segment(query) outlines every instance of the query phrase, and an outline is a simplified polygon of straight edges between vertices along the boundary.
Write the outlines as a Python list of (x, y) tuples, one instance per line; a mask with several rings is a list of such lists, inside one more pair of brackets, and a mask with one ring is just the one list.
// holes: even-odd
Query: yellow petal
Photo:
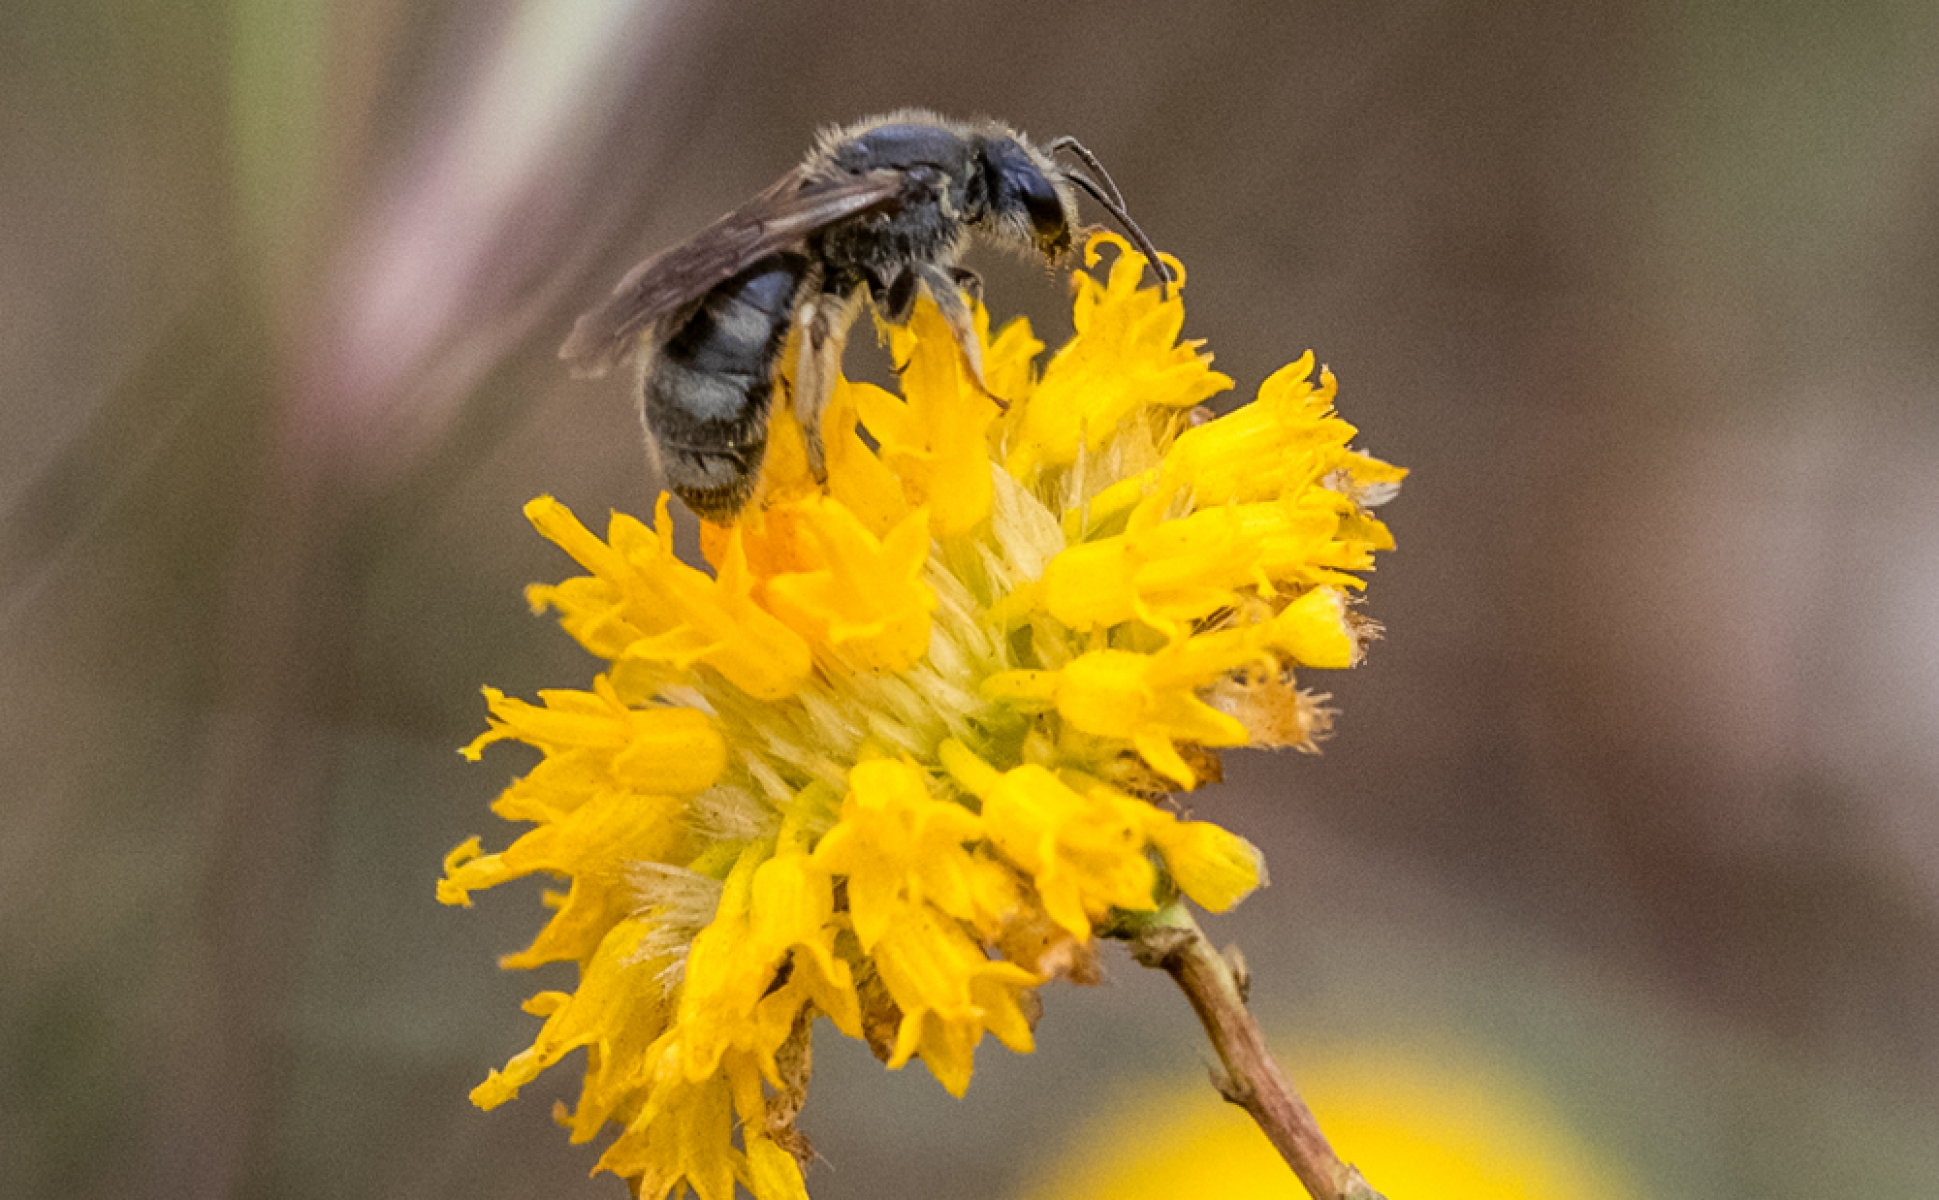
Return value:
[(748, 1188), (758, 1200), (808, 1200), (808, 1195), (799, 1165), (791, 1154), (767, 1137), (748, 1137), (747, 1142)]
[(1197, 680), (1171, 669), (1164, 658), (1121, 650), (1107, 649), (1084, 654), (1059, 673), (1057, 680), (1057, 711), (1083, 732), (1132, 741), (1151, 765), (1188, 789), (1196, 784), (1196, 776), (1171, 747), (1178, 740), (1213, 746), (1245, 745), (1245, 729), (1237, 720), (1207, 705), (1195, 692), (1216, 677)]
[(1153, 807), (1146, 829), (1152, 843), (1158, 846), (1175, 881), (1182, 892), (1206, 909), (1213, 912), (1225, 912), (1266, 881), (1262, 854), (1247, 841), (1209, 822), (1183, 822)]
[(976, 881), (979, 875), (999, 868), (974, 856), (967, 845), (981, 835), (980, 819), (959, 805), (933, 797), (919, 768), (896, 759), (861, 763), (850, 772), (851, 789), (842, 806), (840, 823), (823, 838), (812, 854), (817, 865), (845, 879), (855, 932), (865, 950), (871, 949), (897, 917), (910, 907), (932, 904), (960, 919), (978, 919), (978, 898), (992, 893)]
[(824, 424), (830, 496), (852, 512), (878, 538), (900, 523), (921, 500), (910, 501), (901, 478), (867, 444), (858, 433), (859, 410), (865, 406), (875, 412), (897, 402), (880, 388), (868, 383), (853, 383), (845, 379), (836, 385)]
[(945, 1089), (960, 1097), (966, 1089), (973, 1069), (973, 1051), (986, 1029), (1020, 1053), (1033, 1048), (1029, 1024), (1018, 1004), (1017, 993), (1040, 982), (1037, 976), (1014, 964), (991, 961), (959, 926), (926, 907), (910, 907), (885, 934), (874, 955), (882, 978), (904, 1015), (888, 1066), (897, 1069), (918, 1053)]
[(1042, 468), (1068, 466), (1082, 448), (1097, 452), (1127, 418), (1148, 407), (1187, 409), (1233, 386), (1230, 378), (1210, 369), (1211, 354), (1198, 351), (1198, 343), (1176, 341), (1183, 321), (1182, 270), (1168, 300), (1160, 298), (1158, 286), (1140, 287), (1144, 262), (1121, 237), (1096, 234), (1086, 250), (1086, 265), (1095, 266), (1101, 244), (1114, 244), (1120, 252), (1105, 286), (1083, 273), (1076, 275), (1078, 294), (1074, 315), (1078, 334), (1053, 357), (1029, 399), (1005, 465), (1012, 475), (1024, 479)]
[(775, 613), (808, 642), (838, 655), (840, 660), (862, 670), (900, 671), (914, 664), (928, 649), (935, 594), (920, 577), (929, 552), (928, 518), (924, 510), (918, 509), (879, 540), (843, 505), (834, 500), (816, 500), (801, 509), (821, 548), (825, 569), (777, 576), (768, 583), (768, 597)]
[(906, 399), (900, 402), (878, 390), (869, 394), (861, 409), (862, 420), (881, 447), (881, 460), (900, 477), (910, 504), (928, 508), (936, 536), (959, 535), (979, 525), (989, 514), (992, 492), (991, 465), (985, 443), (986, 431), (998, 414), (997, 404), (970, 378), (961, 349), (930, 296), (920, 294), (906, 327), (891, 329), (891, 352), (901, 366), (901, 383)]
[(477, 842), (473, 838), (447, 858), (447, 875), (437, 885), (440, 903), (468, 906), (469, 893), (537, 872), (568, 876), (602, 871), (619, 858), (656, 862), (672, 852), (686, 833), (675, 819), (682, 806), (676, 798), (612, 791), (594, 798), (556, 822), (543, 824), (524, 834), (502, 853), (473, 855)]
[(1100, 787), (1082, 794), (1042, 766), (1026, 765), (1010, 770), (991, 782), (983, 794), (983, 821), (996, 845), (1033, 878), (1049, 917), (1080, 942), (1089, 937), (1092, 926), (1114, 908), (1137, 910), (1152, 908), (1156, 874), (1146, 854), (1145, 819), (1151, 805)]
[[(627, 1075), (639, 1052), (664, 1029), (666, 1013), (653, 979), (667, 964), (639, 953), (649, 927), (642, 921), (628, 920), (615, 925), (588, 964), (575, 994), (545, 993), (534, 1006), (549, 1015), (532, 1047), (518, 1054), (473, 1091), (471, 1100), (481, 1108), (490, 1108), (516, 1096), (518, 1089), (570, 1052), (584, 1046), (600, 1046), (599, 1061), (620, 1072), (616, 1077), (597, 1080), (589, 1072), (587, 1090), (589, 1095), (604, 1087), (623, 1091), (638, 1081)], [(616, 1055), (613, 1051), (629, 1048), (634, 1053)]]
[[(807, 645), (753, 600), (754, 583), (737, 539), (731, 540), (716, 578), (681, 563), (673, 554), (667, 496), (662, 495), (656, 514), (657, 531), (616, 515), (609, 529), (609, 547), (603, 551), (563, 505), (544, 497), (527, 508), (538, 528), (599, 573), (600, 589), (534, 589), (535, 599), (560, 609), (563, 623), (591, 651), (614, 658), (630, 656), (687, 670), (695, 665), (709, 666), (756, 699), (775, 700), (794, 693), (811, 668)], [(634, 636), (617, 650), (614, 629)]]

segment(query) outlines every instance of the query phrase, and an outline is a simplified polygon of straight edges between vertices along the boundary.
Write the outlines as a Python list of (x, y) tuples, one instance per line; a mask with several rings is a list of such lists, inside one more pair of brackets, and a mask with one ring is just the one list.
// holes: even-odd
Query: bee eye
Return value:
[(1024, 206), (1038, 235), (1047, 240), (1055, 238), (1068, 240), (1068, 231), (1063, 204), (1055, 188), (1046, 177), (1039, 173), (1033, 172), (1022, 180), (1021, 193)]

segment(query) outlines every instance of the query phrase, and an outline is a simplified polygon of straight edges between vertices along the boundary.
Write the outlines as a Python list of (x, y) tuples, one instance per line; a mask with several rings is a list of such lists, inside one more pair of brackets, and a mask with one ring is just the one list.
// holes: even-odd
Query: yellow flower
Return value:
[(652, 1200), (689, 1187), (706, 1200), (746, 1188), (762, 1200), (800, 1197), (808, 1146), (793, 1125), (807, 1090), (808, 1038), (817, 1015), (897, 1068), (918, 1057), (950, 1092), (963, 1092), (986, 1033), (1018, 1053), (1033, 1048), (1031, 989), (1057, 976), (1093, 981), (1094, 931), (1183, 895), (1220, 912), (1266, 881), (1258, 852), (1233, 832), (1162, 808), (1161, 793), (1198, 786), (1222, 746), (1311, 744), (1331, 715), (1294, 682), (1294, 669), (1352, 666), (1373, 628), (1348, 603), (1390, 535), (1368, 509), (1392, 494), (1404, 472), (1347, 447), (1356, 430), (1333, 414), (1335, 380), (1307, 355), (1266, 381), (1257, 400), (1217, 419), (1195, 406), (1232, 385), (1197, 342), (1183, 342), (1182, 278), (1163, 296), (1120, 240), (1101, 234), (1086, 251), (1092, 269), (1108, 244), (1119, 250), (1108, 272), (1077, 275), (1076, 335), (1039, 370), (1040, 343), (1020, 319), (993, 333), (978, 308), (986, 394), (926, 296), (905, 328), (887, 330), (903, 394), (840, 380), (824, 416), (826, 479), (816, 478), (794, 423), (775, 420), (758, 498), (734, 524), (702, 526), (706, 571), (676, 558), (666, 498), (650, 525), (616, 513), (600, 538), (550, 497), (527, 506), (532, 522), (589, 573), (529, 594), (606, 666), (588, 691), (547, 691), (534, 705), (488, 690), (489, 728), (464, 753), (507, 739), (537, 746), (544, 761), (503, 793), (494, 810), (531, 828), (495, 854), (472, 838), (449, 855), (438, 898), (467, 906), (476, 891), (536, 872), (570, 880), (536, 942), (505, 965), (578, 964), (577, 988), (539, 994), (527, 1007), (545, 1021), (534, 1044), (477, 1087), (475, 1101), (493, 1106), (576, 1048), (586, 1049), (586, 1084), (565, 1121), (577, 1141), (620, 1127), (601, 1162)]

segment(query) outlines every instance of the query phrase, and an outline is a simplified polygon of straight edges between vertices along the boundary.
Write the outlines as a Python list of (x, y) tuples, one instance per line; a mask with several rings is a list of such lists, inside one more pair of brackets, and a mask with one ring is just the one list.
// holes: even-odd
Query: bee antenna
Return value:
[(1107, 193), (1099, 183), (1078, 172), (1066, 171), (1065, 177), (1084, 190), (1113, 216), (1146, 258), (1160, 281), (1162, 297), (1168, 300), (1172, 272), (1162, 261), (1153, 242), (1129, 216), (1119, 198)]
[(1097, 156), (1086, 148), (1073, 137), (1066, 135), (1053, 140), (1047, 147), (1047, 154), (1054, 155), (1060, 152), (1068, 152), (1075, 156), (1099, 178), (1109, 190), (1112, 199), (1120, 211), (1127, 208), (1121, 193), (1107, 170)]

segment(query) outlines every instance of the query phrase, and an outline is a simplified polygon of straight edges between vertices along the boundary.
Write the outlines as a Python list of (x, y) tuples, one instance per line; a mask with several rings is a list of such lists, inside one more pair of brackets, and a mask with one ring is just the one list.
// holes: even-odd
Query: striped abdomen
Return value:
[(764, 260), (712, 290), (660, 346), (648, 367), (643, 386), (643, 414), (647, 428), (657, 446), (669, 488), (702, 518), (717, 521), (730, 520), (749, 499), (764, 456), (775, 362), (792, 323), (795, 295), (809, 266), (805, 256), (783, 253)]

